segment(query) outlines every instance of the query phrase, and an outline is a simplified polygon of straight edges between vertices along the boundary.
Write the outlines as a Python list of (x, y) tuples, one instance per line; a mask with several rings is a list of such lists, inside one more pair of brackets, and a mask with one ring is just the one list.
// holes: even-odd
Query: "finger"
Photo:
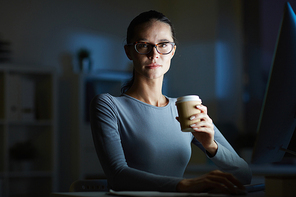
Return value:
[(236, 186), (238, 186), (236, 187), (242, 190), (245, 190), (245, 188), (243, 184), (231, 174), (227, 173), (228, 175), (228, 180), (229, 180)]
[(236, 193), (236, 189), (234, 184), (226, 177), (222, 176), (224, 175), (219, 176), (215, 175), (211, 175), (209, 178), (216, 182), (220, 184), (221, 185), (217, 188), (219, 189), (223, 189), (224, 188), (230, 193), (234, 194)]
[(218, 170), (209, 173), (205, 176), (204, 183), (204, 189), (206, 192), (215, 193), (234, 194), (236, 194), (236, 190), (234, 185), (225, 177), (224, 178), (224, 173)]
[[(197, 105), (195, 106), (199, 111), (199, 112), (190, 116), (189, 119), (191, 120), (195, 119), (197, 115), (207, 113), (207, 110), (205, 106), (200, 108), (201, 105)], [(201, 111), (204, 110), (206, 111)]]
[(202, 113), (206, 113), (207, 115), (207, 107), (203, 105), (196, 105), (195, 107), (201, 111)]
[(195, 114), (189, 117), (189, 120), (192, 121), (197, 121), (195, 122), (203, 121), (207, 120), (207, 118), (205, 114), (200, 114), (202, 113), (198, 114)]
[(213, 174), (216, 174), (222, 176), (226, 178), (230, 181), (235, 185), (238, 187), (242, 188), (243, 190), (244, 186), (237, 180), (239, 179), (237, 179), (230, 173), (228, 173), (220, 171), (213, 171)]
[(218, 170), (214, 171), (213, 171), (208, 174), (213, 175), (220, 176), (224, 177), (234, 185), (240, 189), (245, 190), (245, 188), (241, 182), (237, 179), (230, 173), (223, 172)]
[(214, 127), (212, 122), (206, 121), (198, 121), (200, 122), (196, 122), (190, 125), (191, 128), (203, 128), (207, 129), (214, 130)]
[(202, 121), (206, 121), (212, 123), (213, 121), (212, 120), (207, 114), (203, 113), (197, 113), (199, 114), (195, 114), (189, 117), (190, 120), (197, 120), (198, 119)]
[(209, 134), (213, 133), (209, 128), (203, 127), (192, 127), (192, 129), (196, 132), (205, 133), (209, 133)]
[(224, 185), (219, 182), (210, 180), (206, 180), (208, 181), (205, 181), (205, 183), (203, 191), (205, 192), (212, 193), (229, 194), (231, 193)]

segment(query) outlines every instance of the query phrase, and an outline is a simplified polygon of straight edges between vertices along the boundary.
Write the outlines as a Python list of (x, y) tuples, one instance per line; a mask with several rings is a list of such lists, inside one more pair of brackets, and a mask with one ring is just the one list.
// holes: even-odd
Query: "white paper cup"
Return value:
[(191, 120), (190, 121), (190, 117), (195, 114), (200, 113), (200, 110), (199, 110), (194, 106), (199, 105), (202, 103), (202, 102), (198, 95), (188, 95), (186, 96), (185, 96), (177, 98), (176, 104), (179, 116), (179, 121), (181, 126), (181, 130), (184, 132), (194, 132), (194, 131), (190, 126), (190, 125), (198, 122), (201, 121), (197, 119)]

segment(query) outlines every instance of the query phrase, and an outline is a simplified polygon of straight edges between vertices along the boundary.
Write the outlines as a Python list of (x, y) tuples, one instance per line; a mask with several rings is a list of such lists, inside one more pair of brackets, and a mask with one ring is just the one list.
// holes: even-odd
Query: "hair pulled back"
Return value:
[(149, 10), (151, 11), (144, 12), (140, 14), (133, 19), (129, 25), (127, 29), (127, 35), (126, 40), (128, 45), (129, 44), (134, 36), (135, 36), (135, 33), (136, 27), (147, 22), (152, 21), (150, 20), (155, 20), (163, 22), (169, 25), (170, 25), (172, 34), (174, 40), (175, 42), (175, 33), (174, 28), (170, 20), (163, 14), (159, 12), (154, 10)]
[[(175, 31), (173, 26), (170, 20), (163, 14), (159, 12), (154, 10), (150, 10), (142, 13), (135, 17), (130, 23), (127, 29), (127, 33), (126, 40), (127, 44), (131, 43), (131, 41), (134, 37), (136, 32), (136, 28), (140, 25), (141, 25), (152, 20), (155, 20), (163, 22), (171, 26), (171, 31), (174, 42), (176, 42), (175, 35)], [(124, 93), (131, 87), (134, 81), (134, 72), (136, 71), (133, 71), (133, 75), (132, 79), (125, 84), (121, 89), (121, 92)]]

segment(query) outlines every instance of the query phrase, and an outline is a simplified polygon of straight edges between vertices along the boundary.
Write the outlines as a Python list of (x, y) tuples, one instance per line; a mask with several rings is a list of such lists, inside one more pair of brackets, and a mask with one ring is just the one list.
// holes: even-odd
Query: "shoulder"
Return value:
[(112, 99), (113, 96), (107, 93), (103, 93), (105, 94), (99, 94), (94, 97), (91, 102), (92, 105), (97, 105), (102, 103), (106, 103), (107, 101), (107, 103), (113, 100)]
[(95, 96), (92, 100), (90, 104), (90, 113), (91, 117), (104, 118), (108, 117), (109, 118), (114, 118), (118, 116), (118, 108), (116, 100), (116, 97), (113, 96), (107, 93), (103, 93), (105, 94), (99, 94)]
[(114, 110), (118, 108), (120, 108), (126, 106), (130, 106), (128, 102), (128, 101), (132, 99), (130, 99), (123, 95), (119, 96), (114, 96), (108, 93), (102, 93), (104, 94), (99, 94), (94, 97), (91, 102), (91, 107), (102, 108), (110, 108)]
[(96, 102), (109, 101), (113, 100), (113, 96), (108, 93), (102, 93), (104, 94), (100, 94), (96, 95), (93, 99), (93, 103), (95, 100)]
[(113, 96), (108, 93), (102, 93), (104, 94), (99, 94), (94, 97), (91, 102), (91, 107), (94, 108), (106, 108), (104, 107), (110, 108), (114, 108), (115, 106), (115, 104), (114, 99), (117, 98)]

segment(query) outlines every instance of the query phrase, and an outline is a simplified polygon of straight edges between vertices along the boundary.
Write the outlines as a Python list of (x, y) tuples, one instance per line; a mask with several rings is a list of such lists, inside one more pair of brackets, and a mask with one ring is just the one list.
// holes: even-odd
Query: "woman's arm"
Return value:
[(215, 133), (215, 137), (214, 135), (215, 140), (218, 145), (217, 154), (213, 157), (209, 157), (217, 166), (221, 171), (230, 173), (234, 175), (241, 183), (246, 184), (250, 184), (251, 182), (252, 177), (252, 173), (250, 168), (246, 161), (240, 157), (217, 128), (215, 127), (214, 126)]
[(218, 168), (224, 172), (227, 172), (232, 174), (240, 181), (244, 184), (250, 184), (252, 178), (252, 174), (250, 169), (248, 165), (236, 152), (233, 148), (224, 137), (221, 133), (215, 126), (210, 118), (207, 113), (207, 109), (204, 105), (199, 105), (195, 107), (202, 112), (191, 117), (191, 119), (200, 119), (201, 121), (191, 126), (197, 132), (193, 132), (195, 139), (193, 142), (195, 144), (205, 151), (210, 159), (216, 164)]

